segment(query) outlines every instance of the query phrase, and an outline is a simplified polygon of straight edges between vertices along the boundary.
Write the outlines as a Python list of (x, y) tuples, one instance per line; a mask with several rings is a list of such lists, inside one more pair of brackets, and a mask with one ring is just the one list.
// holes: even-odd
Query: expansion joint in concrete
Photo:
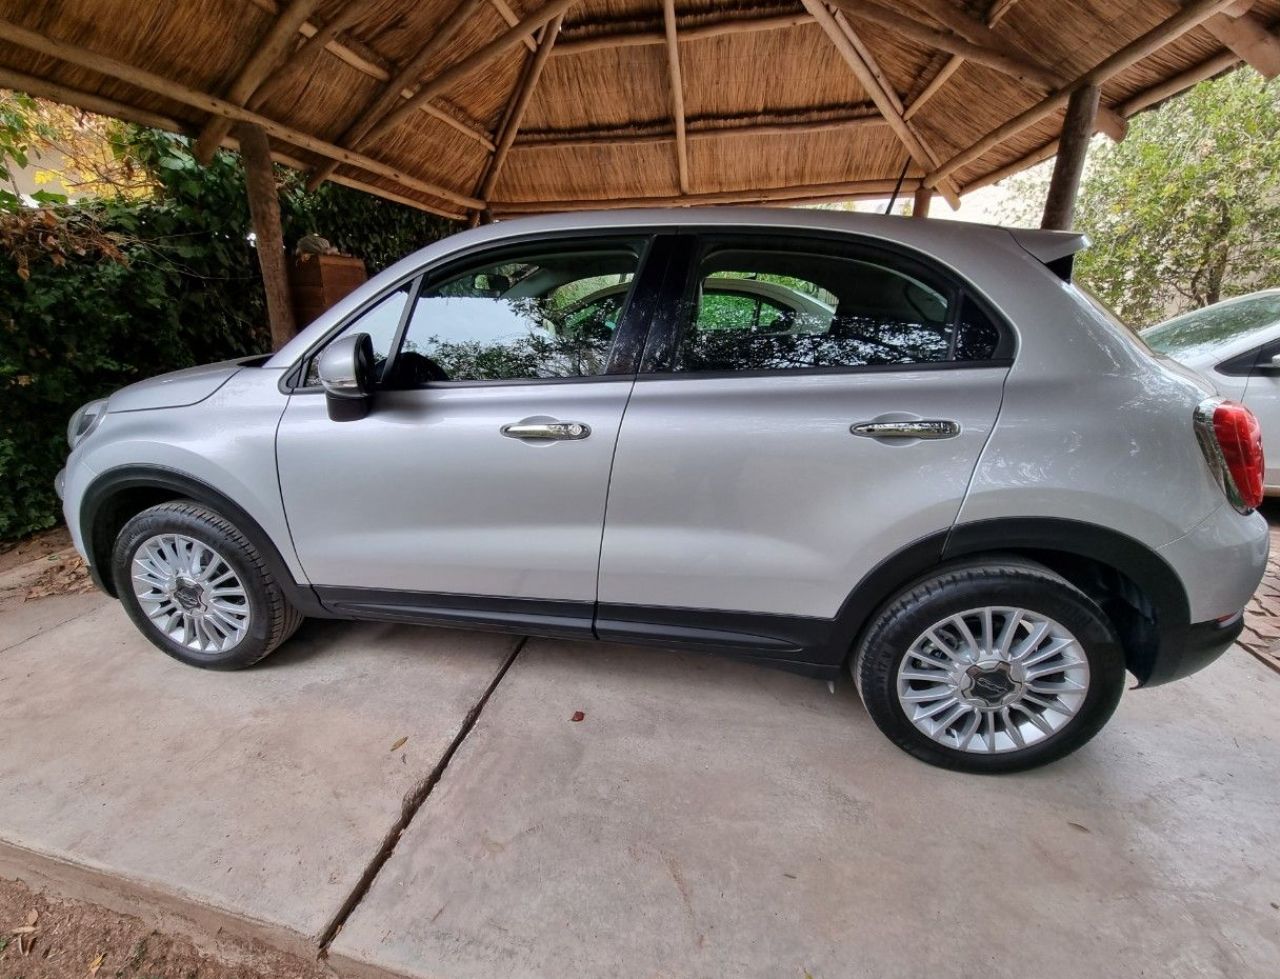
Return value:
[(523, 636), (515, 645), (481, 696), (465, 717), (456, 735), (431, 772), (414, 790), (405, 796), (399, 816), (337, 912), (321, 934), (318, 949), (319, 958), (326, 958), (329, 946), (368, 892), (382, 868), (391, 857), (401, 837), (443, 776), (455, 754), (472, 731), (490, 697), (503, 679), (528, 640)]

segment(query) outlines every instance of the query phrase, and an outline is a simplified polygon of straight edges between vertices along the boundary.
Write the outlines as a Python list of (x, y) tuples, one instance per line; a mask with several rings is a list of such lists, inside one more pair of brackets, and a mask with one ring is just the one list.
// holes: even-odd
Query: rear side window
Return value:
[(817, 249), (713, 247), (704, 254), (697, 269), (692, 313), (676, 345), (673, 370), (686, 373), (874, 367), (992, 359), (999, 345), (1000, 330), (975, 302), (907, 261), (899, 264), (891, 259), (822, 253)]

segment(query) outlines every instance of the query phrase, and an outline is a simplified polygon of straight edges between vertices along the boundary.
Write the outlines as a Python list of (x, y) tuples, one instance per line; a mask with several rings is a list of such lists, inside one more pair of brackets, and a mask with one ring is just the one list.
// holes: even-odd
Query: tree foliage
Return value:
[[(1077, 277), (1126, 320), (1140, 326), (1224, 299), (1280, 284), (1280, 81), (1267, 82), (1247, 68), (1204, 83), (1132, 121), (1128, 137), (1121, 144), (1095, 139), (1077, 207), (1076, 226), (1090, 235), (1092, 247), (1080, 256)], [(1001, 220), (1018, 224), (1037, 224), (1050, 169), (1046, 166), (1016, 178)]]
[[(252, 241), (243, 172), (237, 155), (221, 151), (207, 168), (195, 162), (186, 138), (124, 125), (109, 149), (124, 174), (126, 168), (157, 189), (141, 199), (118, 192), (68, 203), (52, 198), (35, 207), (0, 199), (0, 540), (53, 525), (59, 513), (51, 482), (67, 456), (63, 430), (75, 407), (134, 381), (173, 369), (267, 350), (269, 341), (261, 279)], [(287, 245), (308, 232), (323, 235), (348, 252), (364, 258), (371, 273), (453, 229), (447, 221), (332, 184), (311, 195), (303, 190), (300, 176), (281, 170), (282, 205)], [(25, 167), (48, 136), (48, 118), (32, 114), (33, 100), (0, 94), (0, 182), (8, 176), (3, 167)]]

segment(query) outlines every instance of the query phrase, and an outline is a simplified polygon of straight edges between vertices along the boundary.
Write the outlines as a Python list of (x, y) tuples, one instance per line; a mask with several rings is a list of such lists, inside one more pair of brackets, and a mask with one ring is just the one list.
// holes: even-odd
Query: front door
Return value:
[(642, 233), (628, 237), (591, 237), (503, 247), (431, 270), (370, 303), (342, 332), (367, 332), (373, 337), (379, 385), (368, 417), (354, 421), (330, 421), (314, 370), (290, 399), (278, 433), (278, 462), (284, 503), (299, 561), (324, 601), (346, 613), (401, 611), (408, 617), (503, 622), (523, 616), (551, 631), (589, 632), (610, 467), (618, 430), (634, 378), (634, 361), (651, 309), (642, 301), (649, 275), (660, 275), (653, 240)]
[(597, 628), (603, 638), (646, 638), (660, 622), (669, 636), (743, 647), (767, 658), (799, 659), (812, 654), (846, 599), (870, 569), (913, 542), (943, 534), (955, 519), (978, 458), (997, 416), (1013, 336), (958, 282), (919, 258), (830, 238), (782, 240), (774, 236), (710, 235), (688, 245), (689, 278), (680, 298), (668, 297), (676, 322), (654, 331), (618, 440), (602, 551)]

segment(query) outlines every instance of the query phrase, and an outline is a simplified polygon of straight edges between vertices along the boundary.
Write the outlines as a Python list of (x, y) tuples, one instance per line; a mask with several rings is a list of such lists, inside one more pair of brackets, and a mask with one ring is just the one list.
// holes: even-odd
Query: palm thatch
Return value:
[(1071, 92), (1096, 83), (1102, 90), (1098, 129), (1121, 139), (1127, 118), (1192, 84), (1244, 61), (1269, 74), (1280, 72), (1280, 0), (726, 0), (173, 0), (155, 4), (130, 0), (0, 0), (0, 84), (200, 137), (201, 154), (230, 141), (233, 121), (259, 123), (270, 135), (277, 158), (312, 173), (453, 217), (620, 205), (845, 199), (932, 187), (950, 199), (1053, 154)]

